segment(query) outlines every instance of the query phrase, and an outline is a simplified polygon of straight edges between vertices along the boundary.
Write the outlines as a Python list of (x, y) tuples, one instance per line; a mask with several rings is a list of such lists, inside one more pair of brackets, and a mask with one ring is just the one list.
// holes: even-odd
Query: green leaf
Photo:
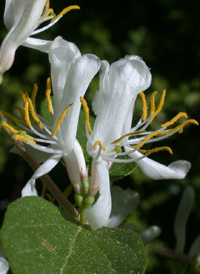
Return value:
[(1, 233), (1, 240), (10, 264), (13, 274), (104, 274), (141, 274), (145, 272), (146, 259), (144, 253), (144, 248), (141, 240), (136, 233), (128, 230), (104, 228), (92, 231), (89, 226), (77, 225), (75, 221), (70, 221), (70, 218), (65, 219), (61, 214), (57, 207), (49, 202), (38, 197), (26, 197), (13, 203), (8, 207)]
[[(137, 168), (137, 164), (133, 162), (131, 163), (113, 163), (109, 171), (110, 177), (111, 177), (111, 181), (115, 181), (116, 180), (121, 179), (126, 176), (130, 174)], [(128, 157), (124, 157), (125, 160)]]

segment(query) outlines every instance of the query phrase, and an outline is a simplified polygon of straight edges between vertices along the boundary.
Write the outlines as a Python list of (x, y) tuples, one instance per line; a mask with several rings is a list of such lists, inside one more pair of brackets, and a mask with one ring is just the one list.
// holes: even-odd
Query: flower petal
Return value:
[[(157, 162), (146, 157), (140, 160), (135, 160), (135, 161), (145, 175), (152, 179), (156, 180), (167, 179), (181, 179), (185, 178), (191, 167), (191, 166), (190, 162), (182, 160), (177, 161), (173, 162), (168, 166), (166, 166)], [(129, 156), (133, 159), (138, 159), (138, 158), (143, 156), (140, 152), (135, 152)]]
[[(67, 41), (65, 40), (61, 37), (57, 37), (52, 43), (50, 48), (49, 51), (49, 59), (51, 66), (51, 77), (53, 89), (54, 97), (54, 105), (55, 103), (54, 109), (60, 109), (60, 105), (63, 98), (63, 94), (64, 88), (69, 70), (71, 66), (75, 61), (75, 59), (79, 57), (81, 55), (79, 50), (75, 44)], [(66, 102), (69, 104), (71, 103), (66, 101), (65, 103), (65, 108), (66, 106)], [(58, 113), (59, 117), (60, 113)], [(55, 119), (58, 118), (57, 116)]]
[(29, 196), (37, 196), (37, 191), (35, 187), (35, 183), (36, 179), (37, 179), (42, 176), (48, 173), (49, 172), (56, 166), (60, 159), (62, 155), (53, 155), (41, 165), (40, 166), (34, 173), (31, 178), (27, 183), (23, 189), (22, 192), (22, 197)]
[(80, 96), (84, 96), (87, 89), (91, 81), (100, 68), (100, 62), (98, 57), (91, 54), (87, 54), (77, 58), (71, 66), (66, 80), (66, 84), (64, 89), (62, 102), (59, 108), (60, 112), (63, 111), (66, 106), (66, 101), (68, 105), (71, 103), (73, 104), (70, 108), (60, 128), (63, 136), (65, 136), (65, 154), (69, 153), (73, 147), (74, 141), (75, 141), (78, 123), (81, 105), (80, 100)]
[(51, 45), (53, 42), (51, 41), (35, 38), (28, 37), (22, 45), (26, 47), (38, 50), (45, 53), (48, 53)]
[[(1, 45), (0, 52), (0, 74), (2, 74), (12, 66), (14, 60), (15, 54), (16, 49), (31, 35), (33, 31), (37, 26), (39, 22), (42, 12), (46, 2), (46, 0), (26, 0), (21, 6), (22, 10), (20, 12), (19, 8), (22, 1), (16, 1), (18, 2), (10, 1), (6, 2), (6, 7), (4, 17), (7, 27), (11, 27), (8, 33), (4, 39)], [(7, 19), (14, 14), (10, 14), (14, 8), (18, 11), (16, 13), (16, 17), (14, 16), (13, 20)]]
[(0, 274), (7, 274), (7, 273), (9, 270), (9, 266), (8, 262), (5, 258), (1, 257), (0, 258)]
[(130, 213), (138, 206), (139, 200), (139, 193), (130, 189), (123, 190), (122, 188), (117, 186), (113, 186), (112, 188), (111, 186), (112, 204), (112, 211), (110, 216), (105, 226), (114, 228), (119, 226), (129, 213)]
[(99, 196), (97, 200), (91, 208), (85, 210), (85, 213), (93, 229), (97, 229), (104, 226), (107, 222), (111, 212), (111, 199), (110, 186), (110, 182), (108, 168), (108, 164), (107, 162), (102, 160), (103, 159), (97, 159), (99, 160), (94, 159), (93, 162), (94, 167), (93, 172), (97, 171), (99, 182)]

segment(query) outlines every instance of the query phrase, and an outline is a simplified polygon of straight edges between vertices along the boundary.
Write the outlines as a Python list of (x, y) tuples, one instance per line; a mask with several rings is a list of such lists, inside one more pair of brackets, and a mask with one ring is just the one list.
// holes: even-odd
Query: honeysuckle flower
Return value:
[[(12, 66), (17, 48), (21, 45), (26, 41), (26, 46), (33, 43), (37, 44), (37, 39), (28, 41), (28, 36), (34, 35), (45, 30), (53, 25), (67, 12), (72, 9), (78, 9), (78, 6), (70, 6), (66, 8), (60, 13), (56, 17), (52, 9), (49, 8), (49, 0), (28, 0), (24, 1), (20, 0), (6, 0), (4, 14), (4, 22), (6, 27), (9, 31), (3, 41), (1, 45), (0, 52), (0, 76)], [(37, 29), (39, 25), (47, 20), (51, 20), (47, 26)]]
[(20, 91), (24, 104), (24, 111), (18, 108), (22, 116), (22, 120), (15, 118), (7, 113), (3, 112), (5, 116), (15, 122), (23, 131), (15, 129), (5, 122), (2, 125), (14, 134), (13, 138), (26, 143), (36, 149), (44, 152), (49, 155), (48, 159), (37, 169), (22, 191), (22, 196), (38, 195), (35, 188), (35, 180), (50, 171), (59, 161), (63, 157), (71, 180), (74, 186), (75, 191), (79, 191), (81, 187), (81, 177), (86, 175), (87, 171), (82, 149), (79, 143), (76, 139), (76, 135), (81, 104), (80, 101), (80, 96), (84, 96), (89, 84), (94, 76), (98, 71), (100, 67), (99, 59), (94, 55), (88, 54), (82, 55), (76, 45), (66, 41), (59, 37), (52, 43), (49, 54), (51, 66), (51, 77), (54, 103), (54, 107), (50, 97), (51, 90), (50, 77), (47, 81), (46, 97), (49, 111), (52, 115), (53, 121), (53, 125), (43, 119), (37, 112), (35, 103), (35, 99), (38, 87), (35, 84), (31, 97)]
[[(107, 62), (102, 62), (102, 72), (100, 76), (100, 89), (97, 93), (93, 103), (93, 109), (96, 115), (95, 123), (92, 130), (89, 121), (88, 108), (83, 98), (82, 102), (86, 115), (86, 129), (88, 138), (87, 151), (93, 157), (92, 179), (90, 183), (89, 192), (91, 195), (95, 195), (99, 189), (99, 196), (96, 202), (91, 208), (86, 210), (85, 212), (94, 229), (106, 224), (111, 212), (111, 196), (110, 194), (108, 169), (113, 162), (122, 163), (136, 162), (144, 174), (154, 179), (180, 179), (185, 177), (190, 168), (190, 163), (186, 161), (177, 161), (167, 166), (161, 164), (147, 158), (148, 155), (159, 151), (166, 150), (172, 154), (172, 149), (166, 146), (150, 149), (143, 149), (144, 145), (164, 139), (179, 131), (188, 123), (199, 124), (194, 119), (188, 119), (172, 129), (167, 127), (173, 126), (180, 118), (187, 118), (187, 114), (182, 112), (177, 115), (171, 120), (161, 126), (161, 128), (155, 131), (147, 131), (147, 128), (150, 124), (160, 112), (164, 103), (165, 95), (166, 91), (164, 90), (157, 108), (155, 106), (155, 101), (156, 91), (151, 95), (151, 105), (149, 117), (147, 112), (148, 107), (143, 91), (149, 87), (151, 83), (151, 74), (145, 63), (138, 56), (128, 56), (114, 63), (110, 67)], [(135, 101), (139, 93), (143, 103), (143, 113), (141, 118), (138, 123), (134, 126), (132, 124)], [(104, 203), (104, 198), (107, 205), (105, 211), (100, 210)], [(100, 174), (100, 165), (102, 174)]]
[(131, 212), (138, 206), (139, 202), (139, 193), (130, 189), (123, 190), (121, 187), (117, 186), (112, 186), (111, 189), (112, 205), (112, 209), (111, 214), (105, 226), (114, 228), (118, 227)]

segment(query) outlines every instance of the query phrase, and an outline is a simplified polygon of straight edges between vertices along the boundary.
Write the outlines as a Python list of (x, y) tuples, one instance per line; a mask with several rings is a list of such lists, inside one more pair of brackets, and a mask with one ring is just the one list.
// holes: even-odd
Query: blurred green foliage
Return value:
[[(200, 72), (199, 68), (200, 60), (200, 18), (199, 14), (200, 6), (200, 0), (156, 0), (146, 1), (142, 0), (106, 1), (52, 0), (51, 4), (57, 14), (66, 5), (77, 4), (82, 8), (78, 11), (72, 11), (68, 14), (51, 29), (37, 36), (46, 39), (53, 39), (58, 35), (77, 44), (82, 53), (92, 53), (97, 55), (101, 58), (113, 62), (126, 55), (133, 54), (141, 56), (150, 68), (153, 76), (152, 86), (146, 93), (148, 99), (151, 92), (155, 90), (162, 91), (165, 87), (167, 91), (166, 102), (162, 112), (152, 126), (155, 127), (164, 121), (171, 118), (179, 111), (186, 111), (190, 117), (200, 121), (199, 109), (200, 103)], [(200, 229), (200, 174), (199, 170), (200, 158), (199, 127), (193, 125), (185, 127), (182, 133), (174, 136), (162, 143), (171, 147), (174, 152), (172, 156), (163, 151), (151, 157), (164, 164), (168, 164), (173, 161), (181, 159), (189, 160), (192, 164), (192, 168), (186, 179), (178, 181), (153, 181), (145, 177), (137, 168), (131, 176), (116, 183), (126, 188), (130, 187), (138, 191), (141, 197), (140, 207), (129, 217), (134, 221), (138, 230), (146, 228), (152, 225), (157, 225), (161, 227), (162, 233), (158, 240), (153, 243), (173, 249), (175, 244), (173, 232), (173, 226), (175, 213), (182, 191), (187, 184), (192, 185), (196, 192), (196, 203), (189, 221), (187, 232), (186, 252)], [(39, 84), (39, 90), (38, 101), (43, 98), (46, 79), (49, 75), (49, 67), (48, 60), (46, 55), (36, 51), (20, 47), (17, 51), (15, 63), (11, 69), (5, 73), (2, 85), (0, 87), (1, 96), (0, 109), (15, 114), (13, 106), (18, 103), (19, 98), (17, 93), (19, 89), (30, 92), (35, 81)], [(8, 202), (20, 196), (21, 189), (32, 173), (31, 169), (27, 167), (26, 163), (16, 155), (10, 155), (8, 151), (12, 144), (2, 132), (0, 138), (0, 206), (3, 213)], [(147, 273), (182, 273), (180, 269), (174, 272), (172, 265), (175, 261), (153, 253), (149, 247), (148, 254), (150, 251), (149, 265)], [(91, 84), (86, 97), (90, 102), (98, 87), (98, 80), (97, 76)], [(4, 1), (0, 1), (1, 26), (0, 31), (0, 41), (5, 36), (6, 31), (2, 20)], [(141, 104), (138, 99), (135, 110), (135, 121), (141, 114)], [(200, 273), (198, 268), (191, 266), (192, 271), (187, 267), (188, 273)]]

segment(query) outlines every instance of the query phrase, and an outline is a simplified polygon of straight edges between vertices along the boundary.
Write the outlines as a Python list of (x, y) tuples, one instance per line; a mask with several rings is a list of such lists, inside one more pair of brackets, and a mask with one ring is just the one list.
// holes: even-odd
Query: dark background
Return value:
[[(67, 5), (77, 4), (82, 8), (78, 11), (72, 11), (66, 15), (51, 29), (37, 36), (46, 39), (53, 39), (58, 35), (76, 44), (83, 53), (93, 53), (111, 63), (126, 55), (135, 54), (141, 56), (151, 69), (153, 78), (152, 85), (146, 93), (148, 98), (152, 91), (156, 90), (161, 93), (162, 89), (167, 88), (166, 102), (163, 110), (152, 126), (156, 128), (161, 123), (170, 119), (180, 111), (186, 111), (189, 117), (200, 121), (199, 111), (200, 101), (200, 73), (199, 69), (200, 59), (200, 1), (194, 0), (159, 0), (146, 1), (142, 0), (106, 1), (78, 1), (52, 0), (51, 5), (57, 14)], [(187, 226), (186, 253), (189, 247), (200, 231), (200, 178), (199, 127), (192, 125), (183, 129), (183, 134), (176, 134), (160, 144), (170, 146), (174, 152), (172, 156), (165, 152), (161, 152), (151, 157), (166, 165), (173, 161), (181, 159), (190, 160), (192, 167), (186, 179), (178, 181), (153, 181), (146, 178), (138, 168), (132, 175), (117, 183), (126, 188), (130, 187), (138, 191), (142, 197), (140, 205), (130, 218), (136, 225), (138, 231), (153, 225), (159, 225), (162, 229), (162, 235), (147, 249), (150, 257), (148, 264), (147, 273), (182, 273), (177, 270), (173, 272), (172, 268), (179, 269), (179, 265), (175, 260), (171, 260), (150, 251), (156, 244), (173, 249), (175, 245), (173, 230), (174, 217), (182, 192), (186, 185), (191, 185), (196, 191), (196, 201)], [(49, 67), (48, 60), (46, 55), (36, 51), (20, 47), (17, 51), (15, 63), (11, 69), (5, 73), (3, 83), (0, 87), (0, 109), (15, 114), (14, 105), (19, 104), (18, 89), (31, 92), (33, 83), (38, 82), (40, 89), (38, 101), (44, 94), (46, 79), (49, 75)], [(4, 134), (0, 132), (0, 208), (2, 217), (8, 203), (20, 196), (21, 189), (33, 172), (20, 157), (8, 152), (12, 145), (9, 139)], [(86, 98), (90, 101), (98, 87), (98, 82), (96, 78), (91, 85)], [(1, 18), (0, 25), (0, 42), (7, 33)], [(134, 117), (135, 121), (141, 114), (141, 104), (137, 103)], [(4, 7), (4, 1), (0, 1), (0, 14), (2, 18)], [(199, 273), (199, 269), (191, 267), (187, 273)], [(65, 174), (63, 167), (58, 174)], [(52, 176), (60, 176), (53, 171)]]

